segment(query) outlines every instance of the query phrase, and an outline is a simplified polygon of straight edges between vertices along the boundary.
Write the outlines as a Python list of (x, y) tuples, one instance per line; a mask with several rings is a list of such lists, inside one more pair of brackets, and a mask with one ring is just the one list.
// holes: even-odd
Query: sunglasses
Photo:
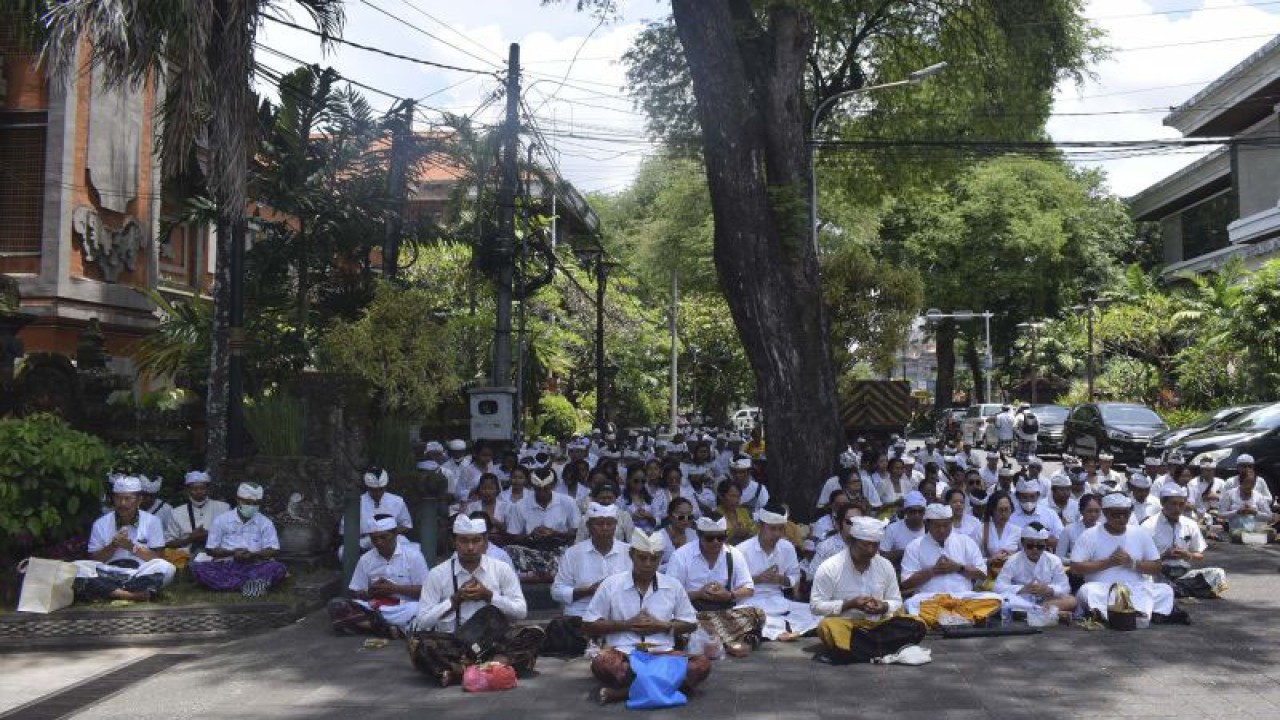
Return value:
[(693, 516), (686, 514), (677, 514), (669, 516), (672, 520), (681, 521), (689, 520)]
[(1024, 548), (1028, 550), (1036, 549), (1037, 550), (1044, 550), (1047, 548), (1047, 544), (1043, 543), (1025, 543)]
[(727, 536), (723, 535), (709, 535), (700, 537), (703, 541), (717, 543), (722, 543), (726, 542)]

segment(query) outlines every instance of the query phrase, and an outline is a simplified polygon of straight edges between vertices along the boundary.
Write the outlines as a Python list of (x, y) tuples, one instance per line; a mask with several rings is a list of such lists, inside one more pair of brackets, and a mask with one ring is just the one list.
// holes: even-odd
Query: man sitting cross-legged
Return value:
[(163, 530), (157, 517), (139, 508), (142, 484), (138, 477), (123, 476), (113, 480), (112, 493), (113, 509), (93, 523), (88, 546), (91, 561), (77, 562), (79, 570), (73, 586), (76, 600), (98, 600), (107, 599), (145, 601), (154, 599), (163, 587), (171, 583), (177, 568), (161, 557), (165, 543)]
[(993, 593), (973, 591), (973, 581), (986, 577), (987, 567), (976, 542), (959, 532), (952, 532), (952, 507), (934, 504), (926, 508), (925, 519), (926, 533), (907, 546), (902, 563), (902, 590), (913, 594), (906, 602), (908, 612), (919, 616), (932, 626), (939, 624), (946, 614), (958, 615), (972, 622), (979, 622), (1000, 609), (999, 596)]
[(401, 540), (396, 519), (389, 515), (374, 519), (368, 535), (372, 548), (361, 556), (353, 572), (349, 586), (351, 597), (332, 600), (328, 608), (335, 632), (344, 633), (359, 630), (390, 637), (402, 637), (409, 624), (417, 615), (422, 585), (429, 571), (427, 562), (415, 545)]
[(618, 510), (616, 505), (602, 505), (592, 501), (588, 506), (585, 521), (589, 537), (571, 546), (560, 560), (551, 591), (552, 598), (561, 604), (563, 616), (552, 620), (548, 628), (548, 642), (544, 649), (545, 654), (576, 656), (581, 655), (588, 642), (582, 631), (582, 617), (602, 581), (609, 576), (630, 570), (631, 564), (628, 544), (615, 539)]
[(822, 562), (816, 572), (810, 598), (810, 608), (813, 614), (823, 618), (818, 624), (818, 635), (824, 645), (824, 658), (835, 664), (863, 662), (875, 657), (896, 652), (907, 645), (918, 643), (928, 631), (926, 625), (918, 619), (897, 614), (902, 609), (902, 600), (893, 565), (878, 552), (885, 529), (880, 521), (866, 517), (849, 517), (840, 531), (848, 549)]
[(257, 511), (265, 493), (261, 486), (250, 483), (240, 483), (236, 496), (236, 508), (215, 518), (207, 536), (206, 549), (190, 567), (197, 582), (214, 591), (241, 591), (246, 597), (256, 597), (265, 593), (267, 589), (285, 578), (288, 569), (274, 558), (280, 547), (276, 530), (271, 520)]
[(1174, 482), (1166, 482), (1161, 491), (1162, 512), (1143, 521), (1141, 527), (1151, 533), (1161, 559), (1161, 573), (1174, 587), (1175, 596), (1216, 597), (1226, 582), (1225, 572), (1220, 568), (1208, 568), (1192, 569), (1192, 564), (1202, 562), (1207, 545), (1198, 523), (1184, 515), (1189, 506), (1188, 489)]
[[(435, 679), (444, 687), (459, 681), (466, 666), (491, 659), (507, 662), (518, 671), (532, 669), (545, 635), (541, 628), (508, 626), (509, 622), (525, 619), (528, 608), (519, 582), (511, 566), (487, 556), (487, 522), (482, 519), (472, 519), (459, 512), (453, 526), (455, 553), (451, 558), (431, 569), (422, 588), (417, 616), (412, 624), (408, 647), (411, 660), (417, 669)], [(499, 633), (483, 633), (492, 644), (478, 653), (457, 638), (458, 631), (477, 615), (492, 628), (505, 628)]]
[(1072, 571), (1083, 575), (1084, 581), (1077, 594), (1082, 609), (1106, 620), (1112, 586), (1119, 584), (1128, 589), (1134, 609), (1155, 622), (1186, 621), (1185, 613), (1175, 609), (1173, 592), (1170, 586), (1153, 582), (1149, 578), (1161, 573), (1160, 555), (1149, 531), (1129, 524), (1133, 500), (1120, 493), (1109, 493), (1103, 497), (1101, 505), (1104, 521), (1084, 532), (1072, 546)]
[(1006, 561), (995, 581), (993, 589), (1016, 611), (1026, 611), (1036, 607), (1050, 607), (1069, 617), (1076, 605), (1062, 561), (1046, 548), (1051, 537), (1049, 529), (1033, 521), (1021, 529), (1021, 550)]
[[(601, 703), (620, 701), (626, 698), (634, 676), (631, 670), (629, 656), (635, 650), (656, 654), (674, 653), (676, 636), (692, 632), (696, 627), (696, 613), (684, 588), (676, 579), (658, 572), (665, 541), (657, 534), (649, 535), (635, 529), (629, 549), (631, 569), (607, 577), (596, 590), (583, 615), (584, 631), (591, 635), (604, 637), (606, 647), (591, 663), (591, 672), (602, 685), (599, 695)], [(707, 678), (711, 670), (711, 663), (703, 654), (688, 657), (682, 690), (688, 692)]]

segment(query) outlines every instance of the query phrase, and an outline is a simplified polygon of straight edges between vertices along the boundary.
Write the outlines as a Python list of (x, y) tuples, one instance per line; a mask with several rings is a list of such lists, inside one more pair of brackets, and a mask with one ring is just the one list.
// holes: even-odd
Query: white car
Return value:
[(999, 404), (987, 403), (968, 407), (964, 418), (961, 422), (961, 437), (964, 442), (975, 447), (980, 447), (986, 445), (987, 419), (992, 418), (1000, 412), (1003, 406)]
[(752, 430), (759, 424), (761, 417), (761, 410), (757, 407), (746, 407), (738, 410), (731, 416), (730, 423), (734, 430), (742, 432), (748, 432)]

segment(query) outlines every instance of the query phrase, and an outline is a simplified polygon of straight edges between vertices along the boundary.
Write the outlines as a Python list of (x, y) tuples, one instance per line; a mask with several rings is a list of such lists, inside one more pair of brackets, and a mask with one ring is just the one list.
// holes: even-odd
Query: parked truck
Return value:
[(912, 416), (915, 399), (912, 395), (910, 383), (906, 381), (863, 380), (850, 383), (840, 397), (840, 415), (847, 438), (851, 441), (858, 437), (886, 439), (892, 434), (905, 435)]

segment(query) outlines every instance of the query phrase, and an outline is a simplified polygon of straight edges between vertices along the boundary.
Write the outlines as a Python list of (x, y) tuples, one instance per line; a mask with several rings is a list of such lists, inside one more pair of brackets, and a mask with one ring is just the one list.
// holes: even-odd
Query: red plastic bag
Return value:
[(498, 662), (490, 662), (481, 664), (468, 666), (464, 669), (462, 686), (464, 691), (473, 693), (508, 690), (517, 687), (517, 679), (515, 670), (511, 666)]

